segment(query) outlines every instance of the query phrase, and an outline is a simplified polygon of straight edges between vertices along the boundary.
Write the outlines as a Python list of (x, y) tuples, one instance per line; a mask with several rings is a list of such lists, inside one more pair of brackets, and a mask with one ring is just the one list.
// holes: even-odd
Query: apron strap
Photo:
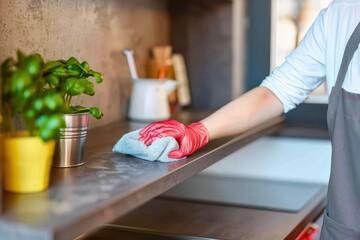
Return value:
[(351, 36), (346, 46), (343, 57), (338, 74), (335, 86), (335, 88), (340, 89), (341, 89), (343, 83), (350, 63), (356, 50), (358, 49), (358, 46), (360, 42), (360, 22), (359, 22)]

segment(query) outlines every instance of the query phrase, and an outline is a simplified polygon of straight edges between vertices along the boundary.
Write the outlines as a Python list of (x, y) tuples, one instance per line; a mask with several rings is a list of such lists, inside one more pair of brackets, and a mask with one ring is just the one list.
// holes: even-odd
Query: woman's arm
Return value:
[(212, 139), (237, 134), (247, 130), (267, 120), (279, 115), (283, 112), (283, 105), (277, 97), (268, 89), (264, 87), (257, 87), (229, 103), (211, 115), (200, 122), (196, 122), (188, 125), (182, 123), (175, 120), (168, 120), (151, 123), (140, 131), (140, 136), (139, 140), (143, 141), (147, 146), (151, 145), (154, 141), (160, 138), (169, 136), (175, 138), (179, 144), (179, 149), (172, 151), (168, 156), (172, 158), (182, 158), (190, 155), (198, 149), (206, 145), (210, 139)]
[(284, 109), (283, 105), (279, 99), (275, 95), (275, 94), (265, 87), (257, 87), (252, 90), (235, 99), (206, 118), (201, 121), (209, 132), (209, 140), (241, 133), (263, 122), (279, 115), (283, 113)]

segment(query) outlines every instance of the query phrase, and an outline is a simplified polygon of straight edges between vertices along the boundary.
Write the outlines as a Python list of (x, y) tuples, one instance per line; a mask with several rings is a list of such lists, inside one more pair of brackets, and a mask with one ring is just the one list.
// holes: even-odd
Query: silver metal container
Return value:
[(83, 154), (84, 156), (84, 149), (86, 141), (87, 133), (89, 118), (89, 113), (78, 113), (76, 114), (64, 114), (65, 124), (66, 122), (66, 128), (60, 129), (60, 138), (56, 144), (54, 156), (52, 166), (57, 167), (70, 167), (79, 166), (84, 163)]

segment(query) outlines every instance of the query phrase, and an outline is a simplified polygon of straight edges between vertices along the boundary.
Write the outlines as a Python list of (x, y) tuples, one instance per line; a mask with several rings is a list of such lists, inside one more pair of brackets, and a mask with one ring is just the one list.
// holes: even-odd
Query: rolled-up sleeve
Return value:
[(271, 74), (262, 81), (261, 86), (268, 88), (278, 97), (283, 104), (284, 108), (284, 112), (287, 112), (306, 100), (310, 92), (319, 86), (325, 79), (326, 72), (325, 65), (326, 44), (325, 37), (325, 23), (324, 21), (326, 10), (325, 8), (320, 13), (296, 49), (291, 54), (287, 56), (283, 64), (276, 68), (274, 70)]

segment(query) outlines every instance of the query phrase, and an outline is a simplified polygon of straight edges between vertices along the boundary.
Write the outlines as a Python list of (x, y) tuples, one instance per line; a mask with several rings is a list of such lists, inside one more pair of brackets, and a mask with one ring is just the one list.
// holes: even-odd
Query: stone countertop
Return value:
[[(110, 151), (115, 143), (123, 134), (142, 127), (147, 124), (125, 121), (121, 121), (89, 131), (85, 154), (85, 164), (79, 167), (71, 168), (53, 168), (50, 187), (47, 191), (31, 194), (17, 194), (4, 192), (2, 196), (0, 222), (0, 239), (13, 240), (29, 239), (44, 240), (64, 240), (73, 239), (83, 234), (96, 230), (100, 225), (111, 222), (143, 204), (204, 169), (241, 147), (261, 136), (272, 133), (281, 128), (284, 119), (280, 116), (238, 136), (224, 138), (213, 141), (186, 159), (171, 163), (149, 162)], [(183, 112), (174, 117), (185, 123), (197, 121), (208, 115), (210, 112)]]

